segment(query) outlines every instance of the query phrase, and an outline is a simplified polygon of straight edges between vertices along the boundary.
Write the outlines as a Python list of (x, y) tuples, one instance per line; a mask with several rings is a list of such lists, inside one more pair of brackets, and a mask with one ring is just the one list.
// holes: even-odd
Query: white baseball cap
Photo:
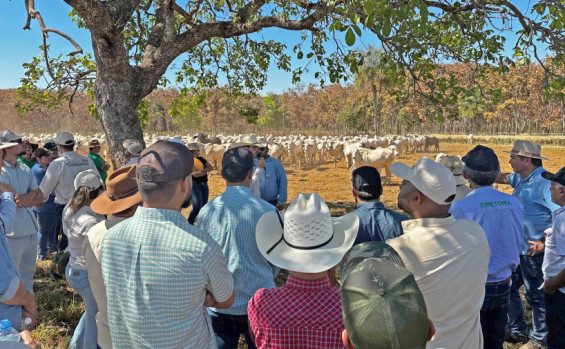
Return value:
[(103, 186), (103, 183), (98, 172), (99, 171), (91, 170), (93, 169), (89, 169), (79, 173), (74, 180), (74, 184), (75, 190), (82, 186), (85, 186), (93, 190)]
[(57, 144), (62, 145), (74, 145), (75, 143), (74, 137), (71, 133), (63, 131), (59, 131), (53, 139)]
[(452, 203), (455, 197), (456, 191), (456, 184), (454, 176), (448, 168), (434, 161), (427, 157), (423, 156), (414, 166), (410, 167), (400, 162), (396, 162), (391, 165), (391, 170), (393, 174), (412, 183), (418, 190), (433, 201), (441, 205), (447, 205)]

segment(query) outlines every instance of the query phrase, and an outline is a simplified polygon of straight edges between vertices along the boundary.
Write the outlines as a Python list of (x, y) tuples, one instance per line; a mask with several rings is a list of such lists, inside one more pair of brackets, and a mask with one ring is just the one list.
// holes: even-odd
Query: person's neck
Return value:
[(29, 161), (31, 161), (31, 154), (24, 154), (26, 155), (22, 155), (21, 157), (26, 160)]
[(380, 202), (380, 200), (379, 199), (369, 200), (363, 200), (357, 196), (356, 199), (356, 203), (358, 204), (372, 202)]
[(180, 212), (181, 210), (180, 204), (178, 204), (174, 202), (152, 203), (148, 202), (144, 202), (142, 207), (147, 208), (162, 209), (166, 209)]
[(448, 212), (449, 207), (447, 207), (444, 211), (443, 207), (439, 212), (436, 207), (424, 208), (423, 207), (419, 209), (413, 209), (412, 215), (415, 219), (430, 218), (446, 218), (450, 216), (449, 210)]
[(227, 182), (226, 180), (226, 187), (233, 187), (237, 186), (250, 187), (250, 181), (236, 182), (237, 183)]
[(492, 187), (492, 185), (478, 185), (475, 183), (469, 180), (468, 180), (470, 188), (473, 190), (478, 189), (476, 188), (488, 187)]
[(4, 157), (4, 161), (8, 163), (13, 167), (15, 167), (17, 163), (18, 155), (12, 155), (8, 154)]
[(318, 280), (327, 277), (327, 272), (313, 273), (306, 273), (293, 271), (289, 271), (289, 274), (296, 278), (304, 280)]
[(538, 168), (533, 166), (522, 172), (517, 172), (525, 179), (526, 179)]

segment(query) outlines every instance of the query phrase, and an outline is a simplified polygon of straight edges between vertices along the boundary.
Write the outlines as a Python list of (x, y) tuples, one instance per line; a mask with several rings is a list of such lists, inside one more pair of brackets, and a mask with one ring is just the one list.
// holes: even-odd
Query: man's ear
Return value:
[(467, 179), (469, 178), (467, 174), (463, 169), (462, 171), (462, 175), (465, 180), (469, 180)]
[(352, 345), (349, 340), (347, 331), (345, 328), (342, 332), (342, 341), (345, 348), (346, 349), (354, 349)]
[(190, 189), (191, 191), (192, 187), (192, 177), (193, 176), (189, 175), (183, 179), (180, 184), (181, 188), (180, 186), (182, 192), (185, 192)]
[(411, 195), (411, 203), (416, 204), (421, 204), (423, 201), (423, 197), (424, 195), (418, 190), (414, 190), (414, 191)]
[(357, 193), (355, 189), (356, 188), (352, 188), (352, 195), (355, 197), (357, 197)]

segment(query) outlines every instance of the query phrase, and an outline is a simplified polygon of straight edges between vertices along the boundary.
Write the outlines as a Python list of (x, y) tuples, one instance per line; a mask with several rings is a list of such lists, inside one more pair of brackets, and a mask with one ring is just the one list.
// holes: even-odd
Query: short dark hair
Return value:
[[(170, 200), (174, 195), (176, 191), (177, 187), (181, 180), (177, 180), (164, 182), (151, 182), (143, 181), (138, 179), (137, 181), (138, 187), (144, 201), (151, 202), (166, 202)], [(137, 168), (138, 173), (143, 176), (151, 176), (159, 174), (157, 170), (149, 166), (142, 166)]]
[(249, 173), (249, 171), (245, 172), (234, 173), (225, 171), (227, 172), (223, 172), (223, 176), (225, 180), (229, 183), (236, 183), (243, 182), (247, 177)]
[[(542, 161), (542, 159), (534, 158), (530, 158), (531, 160), (532, 165), (536, 166), (537, 167), (541, 167), (543, 166)], [(528, 158), (526, 156), (518, 155), (521, 160), (525, 160), (523, 159)]]
[(480, 171), (473, 170), (466, 166), (464, 166), (463, 170), (467, 175), (470, 180), (480, 186), (489, 186), (493, 184), (496, 180), (500, 172), (499, 170), (495, 171), (484, 172)]
[(59, 144), (60, 147), (65, 151), (73, 151), (74, 149), (74, 145), (76, 144), (72, 143), (74, 144), (67, 145), (63, 145)]

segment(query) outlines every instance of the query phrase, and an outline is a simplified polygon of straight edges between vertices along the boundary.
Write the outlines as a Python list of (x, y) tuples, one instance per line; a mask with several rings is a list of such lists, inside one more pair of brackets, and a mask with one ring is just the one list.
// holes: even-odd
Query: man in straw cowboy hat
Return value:
[(255, 167), (251, 181), (249, 186), (251, 194), (261, 199), (261, 194), (259, 186), (261, 178), (262, 178), (266, 164), (266, 160), (263, 158), (256, 158), (260, 151), (260, 147), (266, 146), (266, 143), (261, 143), (258, 139), (256, 135), (252, 133), (252, 134), (240, 136), (238, 142), (229, 145), (229, 149), (240, 147), (247, 149), (252, 153), (255, 163)]
[(487, 282), (485, 289), (485, 299), (481, 311), (481, 325), (486, 349), (502, 349), (507, 319), (511, 276), (519, 264), (519, 254), (523, 236), (523, 220), (524, 210), (522, 205), (516, 197), (495, 190), (492, 185), (500, 173), (500, 166), (498, 158), (492, 149), (479, 145), (466, 154), (462, 159), (465, 163), (462, 173), (462, 177), (469, 182), (472, 190), (469, 195), (452, 205), (450, 211), (454, 217), (458, 219), (467, 218), (479, 223), (483, 228), (486, 234), (491, 252)]
[(448, 168), (452, 173), (455, 179), (456, 185), (456, 196), (453, 201), (454, 203), (464, 198), (471, 192), (471, 187), (467, 186), (468, 182), (462, 175), (463, 168), (463, 164), (461, 160), (458, 156), (447, 156), (443, 165)]
[(257, 223), (263, 214), (277, 210), (273, 206), (261, 199), (251, 195), (249, 187), (253, 172), (253, 155), (249, 150), (242, 147), (236, 147), (225, 152), (222, 161), (222, 176), (226, 181), (226, 188), (225, 192), (212, 200), (203, 207), (199, 215), (197, 226), (203, 230), (208, 231), (214, 240), (222, 247), (222, 251), (227, 261), (228, 270), (233, 274), (236, 293), (235, 301), (230, 309), (209, 308), (209, 312), (219, 348), (237, 348), (240, 334), (244, 334), (252, 349), (252, 342), (249, 336), (247, 312), (247, 305), (249, 300), (259, 288), (275, 288), (274, 277), (278, 274), (279, 268), (272, 265), (260, 253), (257, 246), (255, 234)]
[(263, 215), (257, 224), (255, 235), (258, 248), (263, 257), (273, 264), (289, 271), (289, 277), (284, 286), (276, 289), (259, 289), (248, 303), (249, 326), (257, 348), (341, 348), (341, 333), (344, 329), (339, 290), (330, 285), (327, 272), (341, 261), (344, 255), (353, 245), (358, 229), (358, 218), (353, 212), (338, 218), (332, 218), (328, 207), (316, 192), (311, 194), (299, 194), (288, 207), (283, 219), (278, 211), (269, 212)]
[[(512, 276), (512, 283), (510, 292), (509, 319), (506, 330), (507, 334), (506, 339), (512, 342), (522, 342), (528, 340), (520, 349), (526, 349), (546, 346), (547, 328), (545, 317), (545, 306), (544, 293), (539, 288), (543, 281), (542, 265), (544, 256), (544, 243), (545, 230), (551, 226), (552, 212), (559, 207), (551, 201), (550, 182), (545, 180), (541, 175), (545, 170), (541, 161), (548, 159), (541, 156), (541, 146), (533, 142), (524, 140), (517, 140), (511, 151), (504, 151), (510, 154), (509, 162), (513, 169), (514, 173), (502, 173), (497, 180), (497, 183), (510, 185), (514, 188), (513, 195), (519, 199), (524, 207), (524, 232), (520, 254), (520, 265)], [(524, 285), (526, 299), (532, 308), (533, 313), (532, 330), (527, 335), (527, 326), (524, 320), (524, 312), (521, 297), (519, 291), (521, 285)]]
[(392, 173), (403, 179), (398, 198), (398, 207), (415, 218), (401, 223), (405, 234), (387, 241), (400, 255), (407, 269), (412, 272), (425, 299), (429, 317), (436, 327), (436, 333), (426, 348), (447, 348), (474, 349), (484, 347), (480, 324), (480, 311), (484, 298), (490, 252), (486, 235), (478, 223), (466, 219), (456, 220), (449, 212), (450, 205), (456, 194), (456, 183), (453, 175), (446, 167), (423, 156), (413, 167), (400, 163), (393, 163), (391, 167)]
[(220, 246), (211, 238), (209, 233), (190, 225), (180, 211), (182, 206), (191, 198), (193, 156), (185, 145), (167, 141), (157, 141), (142, 152), (136, 168), (137, 185), (143, 201), (143, 207), (138, 207), (134, 215), (109, 229), (103, 240), (100, 255), (103, 279), (106, 286), (108, 318), (112, 341), (115, 348), (147, 347), (158, 348), (215, 348), (214, 334), (205, 307), (226, 308), (231, 306), (235, 297), (232, 277), (227, 268)]
[(100, 262), (100, 250), (103, 239), (109, 229), (117, 224), (130, 217), (134, 214), (137, 208), (141, 203), (142, 199), (137, 186), (135, 166), (129, 166), (120, 169), (114, 172), (107, 178), (106, 187), (106, 191), (100, 195), (92, 202), (90, 206), (93, 211), (99, 214), (106, 215), (111, 215), (109, 219), (100, 222), (93, 226), (88, 232), (83, 245), (83, 251), (88, 271), (88, 277), (94, 297), (98, 307), (98, 312), (96, 316), (98, 342), (98, 346), (104, 349), (108, 348), (112, 348), (112, 344), (108, 322), (106, 291), (104, 284)]

